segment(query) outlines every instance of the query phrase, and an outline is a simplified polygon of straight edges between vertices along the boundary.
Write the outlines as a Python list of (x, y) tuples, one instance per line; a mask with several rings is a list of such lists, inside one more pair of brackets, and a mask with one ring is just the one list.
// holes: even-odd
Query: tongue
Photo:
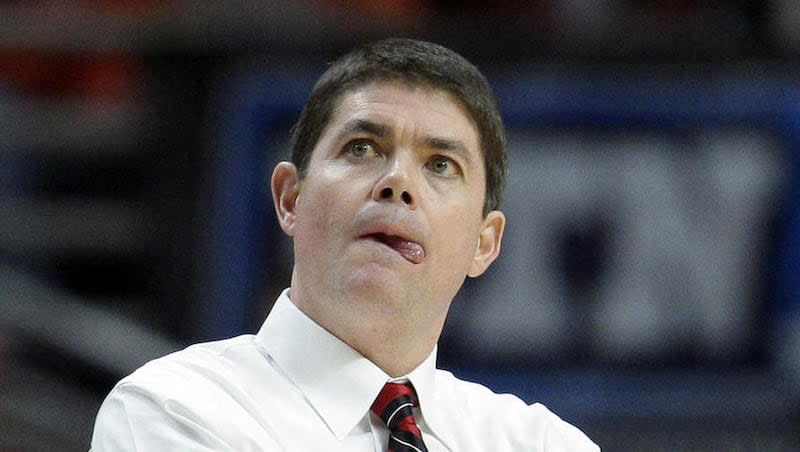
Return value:
[(419, 264), (424, 260), (425, 256), (423, 248), (418, 243), (402, 239), (398, 237), (385, 237), (384, 243), (394, 249), (406, 259), (415, 264)]

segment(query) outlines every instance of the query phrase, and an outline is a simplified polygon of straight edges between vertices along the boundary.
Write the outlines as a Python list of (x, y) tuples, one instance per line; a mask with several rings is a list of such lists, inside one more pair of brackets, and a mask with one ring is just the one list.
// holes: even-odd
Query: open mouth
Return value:
[(411, 263), (418, 264), (424, 260), (425, 256), (423, 247), (418, 243), (398, 236), (381, 233), (371, 233), (363, 237), (383, 244), (391, 248)]

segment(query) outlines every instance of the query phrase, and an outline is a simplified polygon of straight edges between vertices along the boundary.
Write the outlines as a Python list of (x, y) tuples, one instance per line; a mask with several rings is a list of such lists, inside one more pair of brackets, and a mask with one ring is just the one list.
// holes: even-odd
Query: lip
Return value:
[[(360, 231), (358, 235), (358, 239), (370, 240), (384, 245), (392, 249), (399, 254), (412, 263), (417, 264), (421, 263), (425, 258), (425, 247), (421, 240), (400, 224), (383, 221), (377, 221), (370, 224)], [(399, 248), (388, 243), (388, 242), (405, 243)]]
[(398, 237), (402, 239), (419, 243), (406, 228), (399, 225), (386, 222), (377, 222), (370, 225), (360, 232), (359, 237), (364, 237), (372, 235), (381, 234)]

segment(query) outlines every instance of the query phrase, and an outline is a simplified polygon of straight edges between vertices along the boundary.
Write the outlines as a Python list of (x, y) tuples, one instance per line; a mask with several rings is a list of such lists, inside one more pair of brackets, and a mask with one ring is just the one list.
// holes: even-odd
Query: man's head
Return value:
[(470, 63), (453, 51), (435, 44), (407, 39), (387, 39), (358, 48), (333, 63), (315, 85), (291, 134), (292, 161), (298, 169), (301, 179), (305, 175), (311, 155), (322, 133), (329, 123), (334, 110), (343, 94), (371, 82), (382, 81), (397, 81), (446, 91), (456, 99), (468, 113), (478, 130), (486, 175), (486, 197), (483, 209), (484, 215), (498, 208), (501, 202), (506, 169), (505, 138), (502, 121), (489, 86), (482, 74)]
[(504, 165), (502, 126), (486, 83), (474, 67), (450, 51), (434, 45), (405, 40), (384, 41), (351, 53), (328, 71), (312, 94), (294, 133), (294, 163), (282, 162), (276, 166), (270, 183), (281, 229), (294, 239), (294, 266), (290, 295), (294, 303), (312, 319), (393, 375), (400, 375), (418, 365), (428, 355), (439, 338), (450, 304), (467, 276), (481, 275), (499, 254), (506, 217), (493, 207), (498, 203)]

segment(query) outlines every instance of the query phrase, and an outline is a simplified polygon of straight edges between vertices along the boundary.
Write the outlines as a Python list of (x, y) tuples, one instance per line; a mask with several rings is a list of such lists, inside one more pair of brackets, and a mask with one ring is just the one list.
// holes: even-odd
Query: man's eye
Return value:
[(350, 154), (356, 157), (360, 158), (368, 156), (376, 153), (374, 147), (371, 143), (363, 141), (357, 141), (349, 144), (349, 150)]
[(441, 156), (437, 156), (430, 160), (428, 164), (428, 168), (433, 172), (440, 175), (451, 175), (455, 173), (456, 167), (454, 163), (450, 159)]

